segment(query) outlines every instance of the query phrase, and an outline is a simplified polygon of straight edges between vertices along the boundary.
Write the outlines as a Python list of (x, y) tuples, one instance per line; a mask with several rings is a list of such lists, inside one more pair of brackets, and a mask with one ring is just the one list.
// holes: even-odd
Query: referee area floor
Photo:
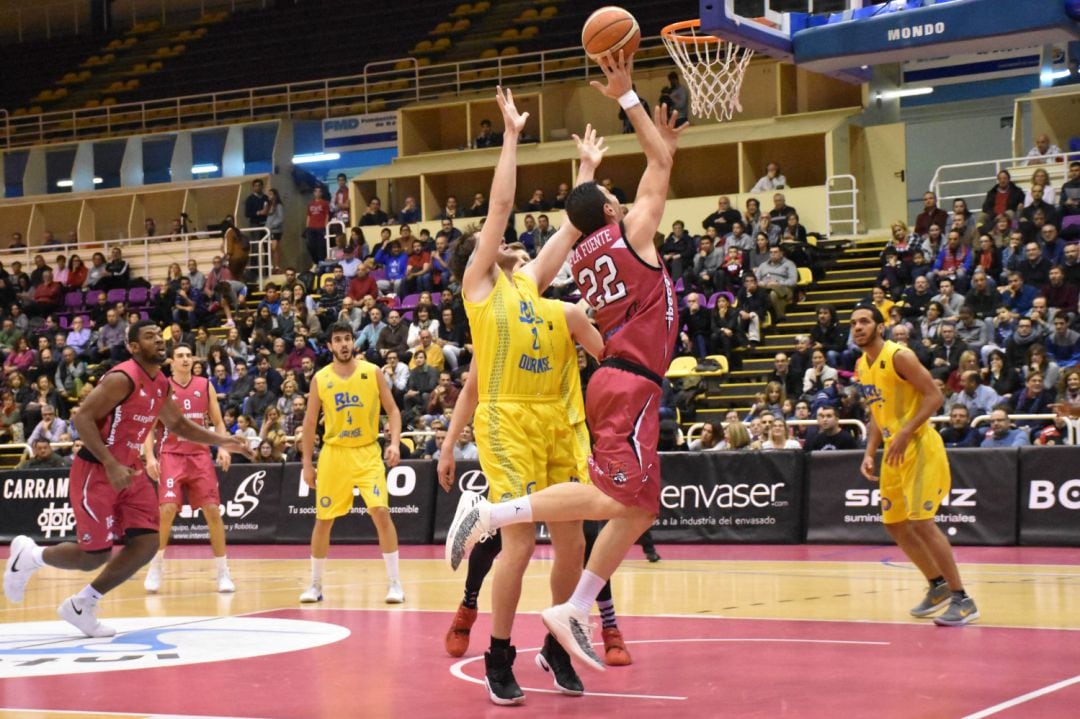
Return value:
[(957, 547), (966, 587), (978, 603), (982, 621), (964, 628), (941, 628), (906, 613), (922, 598), (926, 583), (895, 546), (658, 546), (663, 561), (649, 565), (636, 547), (612, 581), (616, 609), (634, 664), (597, 673), (581, 667), (586, 696), (567, 697), (554, 693), (550, 678), (533, 663), (544, 636), (538, 612), (549, 604), (550, 548), (539, 547), (526, 575), (513, 641), (519, 651), (514, 673), (528, 696), (524, 707), (506, 708), (490, 704), (481, 682), (489, 629), (490, 579), (486, 583), (469, 653), (457, 660), (445, 655), (443, 637), (461, 597), (465, 572), (451, 573), (442, 560), (442, 546), (402, 547), (401, 575), (407, 598), (405, 605), (385, 606), (385, 570), (377, 546), (335, 546), (327, 563), (322, 604), (301, 606), (297, 599), (310, 577), (306, 546), (230, 546), (230, 565), (237, 593), (218, 595), (208, 546), (170, 547), (161, 594), (147, 596), (142, 586), (145, 570), (103, 600), (99, 617), (121, 631), (111, 639), (76, 638), (74, 629), (56, 618), (55, 607), (92, 576), (44, 568), (32, 578), (23, 605), (0, 604), (0, 719), (111, 717), (205, 717), (326, 718), (555, 716), (560, 717), (805, 717), (946, 718), (1078, 716), (1080, 691), (1080, 549)]

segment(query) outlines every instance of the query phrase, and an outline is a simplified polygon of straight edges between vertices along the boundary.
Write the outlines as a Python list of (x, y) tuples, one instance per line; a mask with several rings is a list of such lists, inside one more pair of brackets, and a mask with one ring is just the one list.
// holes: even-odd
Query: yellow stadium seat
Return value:
[(558, 9), (554, 6), (547, 6), (541, 10), (539, 15), (541, 20), (545, 20), (550, 19), (554, 17), (558, 14)]
[(482, 0), (474, 4), (471, 14), (474, 15), (480, 14), (489, 11), (491, 7), (491, 3), (486, 0)]
[(811, 269), (806, 267), (799, 267), (798, 270), (797, 286), (807, 286), (813, 283), (813, 277)]
[(519, 54), (519, 49), (515, 46), (507, 46), (499, 53), (501, 57), (506, 57), (515, 56)]
[(433, 30), (429, 32), (430, 35), (437, 36), (448, 34), (452, 31), (453, 27), (452, 23), (445, 21), (437, 24), (437, 25)]
[(201, 27), (197, 29), (192, 33), (192, 39), (200, 39), (204, 37), (207, 33), (207, 27)]
[(118, 49), (124, 45), (119, 39), (115, 39), (109, 43), (105, 48), (105, 50), (113, 50)]
[(487, 48), (480, 53), (480, 59), (492, 59), (498, 57), (498, 51), (493, 48)]
[(148, 70), (148, 65), (145, 63), (137, 63), (132, 67), (131, 72), (137, 74), (146, 73)]
[(412, 63), (408, 60), (400, 60), (394, 64), (394, 70), (399, 71), (403, 71), (408, 70), (412, 67)]
[(432, 48), (432, 41), (424, 39), (418, 42), (414, 48), (412, 52), (417, 53), (430, 52)]
[(406, 437), (401, 437), (400, 440), (401, 444), (407, 448), (410, 454), (414, 452), (416, 448), (415, 443), (412, 438)]
[(727, 374), (728, 370), (728, 359), (723, 355), (708, 355), (706, 359), (712, 360), (719, 365), (719, 369), (708, 372), (699, 372), (702, 376), (711, 377), (718, 377)]
[(28, 114), (27, 109), (23, 107), (18, 108), (13, 111), (12, 117), (22, 117)]
[(138, 40), (134, 37), (129, 37), (121, 43), (121, 47), (127, 49), (132, 47), (137, 44)]
[(516, 20), (516, 22), (531, 22), (537, 20), (539, 16), (538, 9), (531, 7), (524, 10), (520, 16)]
[(434, 42), (433, 47), (433, 51), (442, 51), (447, 49), (450, 47), (451, 43), (450, 39), (446, 37), (440, 37)]
[(148, 65), (149, 72), (156, 72), (160, 71), (163, 67), (163, 63), (159, 61), (154, 61)]
[(417, 67), (426, 67), (431, 65), (431, 59), (428, 57), (422, 57), (417, 59)]
[(368, 104), (368, 112), (378, 112), (382, 111), (386, 109), (386, 103), (384, 99), (380, 98), (372, 99)]
[(456, 9), (451, 13), (451, 17), (458, 17), (463, 16), (468, 14), (472, 11), (472, 7), (470, 3), (464, 3), (459, 5), (458, 5)]
[(84, 70), (78, 73), (78, 79), (80, 82), (84, 82), (90, 78), (93, 74), (88, 70)]
[(171, 55), (176, 56), (185, 53), (187, 48), (185, 44), (181, 44), (174, 46), (171, 50)]
[(503, 31), (499, 37), (500, 41), (510, 40), (514, 40), (518, 39), (519, 35), (517, 28), (508, 28)]
[(140, 86), (140, 80), (137, 78), (133, 78), (125, 82), (124, 89), (129, 91), (136, 89)]
[(696, 374), (695, 370), (697, 363), (696, 357), (676, 357), (673, 360), (666, 374), (667, 378), (681, 378)]
[(532, 39), (538, 36), (540, 30), (538, 26), (533, 25), (523, 28), (520, 32), (520, 38), (525, 40)]
[(101, 105), (104, 106), (113, 106), (117, 104), (116, 98), (112, 97), (107, 97), (102, 100)]
[(467, 30), (471, 27), (471, 20), (467, 18), (461, 18), (454, 23), (452, 31), (455, 33), (463, 32)]

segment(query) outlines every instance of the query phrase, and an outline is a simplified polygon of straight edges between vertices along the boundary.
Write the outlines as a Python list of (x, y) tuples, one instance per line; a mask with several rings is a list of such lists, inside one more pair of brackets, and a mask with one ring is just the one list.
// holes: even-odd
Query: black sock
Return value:
[(964, 589), (959, 589), (961, 590), (952, 591), (951, 593), (953, 601), (961, 601), (969, 597)]
[(929, 580), (930, 587), (933, 589), (938, 587), (946, 583), (944, 577), (939, 575), (938, 577), (933, 578)]
[(485, 578), (489, 572), (496, 557), (501, 550), (501, 535), (497, 534), (489, 540), (475, 545), (468, 559), (468, 568), (463, 603), (468, 608), (477, 609), (477, 598)]
[(510, 647), (510, 638), (503, 639), (499, 639), (493, 636), (490, 638), (490, 649), (493, 654), (497, 653), (501, 655), (504, 653), (509, 651)]

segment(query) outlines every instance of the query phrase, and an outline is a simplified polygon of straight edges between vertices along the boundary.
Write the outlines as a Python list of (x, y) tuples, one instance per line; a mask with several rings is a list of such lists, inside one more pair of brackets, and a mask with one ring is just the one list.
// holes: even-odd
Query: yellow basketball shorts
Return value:
[(348, 514), (353, 505), (354, 497), (353, 490), (357, 487), (367, 508), (388, 507), (388, 496), (385, 472), (380, 444), (375, 442), (361, 447), (346, 447), (324, 444), (318, 459), (316, 489), (316, 519), (332, 519)]
[(892, 466), (882, 463), (880, 479), (880, 488), (882, 515), (884, 524), (898, 523), (903, 521), (933, 519), (942, 501), (951, 489), (951, 476), (943, 441), (938, 433), (928, 427), (916, 433), (910, 441), (900, 466)]
[(486, 402), (479, 405), (473, 418), (480, 462), (489, 486), (488, 497), (491, 502), (500, 502), (522, 497), (551, 485), (581, 478), (577, 453), (578, 439), (567, 421), (565, 404), (556, 402)]

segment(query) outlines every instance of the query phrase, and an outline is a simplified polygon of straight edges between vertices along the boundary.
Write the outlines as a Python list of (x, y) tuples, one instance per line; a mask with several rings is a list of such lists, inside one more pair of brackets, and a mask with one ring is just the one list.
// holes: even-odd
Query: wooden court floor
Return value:
[(529, 697), (524, 707), (509, 709), (489, 705), (481, 685), (490, 601), (486, 587), (470, 653), (456, 661), (443, 652), (443, 635), (461, 596), (464, 573), (452, 574), (441, 559), (441, 547), (403, 547), (402, 577), (407, 604), (385, 606), (385, 573), (376, 547), (334, 546), (327, 568), (324, 603), (302, 606), (296, 601), (309, 576), (305, 547), (231, 547), (235, 595), (216, 593), (208, 547), (171, 548), (161, 594), (146, 595), (141, 575), (102, 601), (101, 619), (114, 622), (122, 633), (110, 640), (76, 639), (69, 626), (54, 620), (57, 604), (85, 584), (87, 577), (46, 568), (33, 577), (24, 604), (0, 606), (0, 718), (128, 716), (241, 717), (392, 717), (528, 715), (593, 716), (617, 712), (629, 717), (837, 717), (1066, 717), (1080, 712), (1080, 549), (957, 548), (965, 581), (983, 616), (977, 625), (949, 630), (907, 616), (925, 588), (920, 576), (895, 548), (876, 546), (660, 546), (661, 562), (649, 565), (635, 548), (613, 581), (616, 608), (635, 663), (598, 674), (582, 668), (586, 697), (559, 696), (533, 661), (544, 634), (536, 612), (548, 605), (549, 550), (541, 547), (526, 576), (514, 640), (520, 651), (515, 674)]

